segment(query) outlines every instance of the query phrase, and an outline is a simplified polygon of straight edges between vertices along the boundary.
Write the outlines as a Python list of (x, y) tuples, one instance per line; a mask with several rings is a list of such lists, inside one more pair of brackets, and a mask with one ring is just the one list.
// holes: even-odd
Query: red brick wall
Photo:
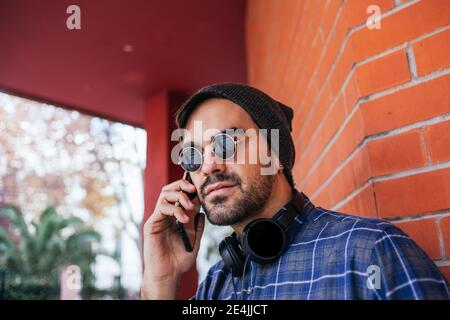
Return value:
[[(293, 136), (298, 149), (294, 174), (298, 187), (310, 196), (317, 205), (358, 215), (374, 216), (392, 221), (417, 241), (441, 269), (450, 281), (450, 0), (407, 1), (403, 0), (249, 0), (247, 10), (246, 33), (249, 82), (295, 109)], [(381, 8), (381, 29), (368, 29), (365, 23), (370, 14), (366, 12), (368, 5), (375, 4)]]

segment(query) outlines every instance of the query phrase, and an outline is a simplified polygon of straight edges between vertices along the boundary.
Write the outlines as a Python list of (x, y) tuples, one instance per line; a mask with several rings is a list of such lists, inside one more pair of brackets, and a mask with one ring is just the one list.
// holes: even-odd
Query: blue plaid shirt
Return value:
[(193, 299), (201, 300), (214, 299), (329, 299), (449, 299), (450, 295), (448, 285), (436, 266), (419, 246), (409, 237), (398, 228), (388, 222), (377, 219), (356, 217), (315, 207), (306, 197), (308, 201), (306, 207), (295, 219), (288, 232), (292, 241), (280, 258), (272, 264), (260, 264), (248, 261), (247, 266), (249, 270), (244, 277), (232, 277), (231, 273), (226, 271), (222, 260), (211, 267)]

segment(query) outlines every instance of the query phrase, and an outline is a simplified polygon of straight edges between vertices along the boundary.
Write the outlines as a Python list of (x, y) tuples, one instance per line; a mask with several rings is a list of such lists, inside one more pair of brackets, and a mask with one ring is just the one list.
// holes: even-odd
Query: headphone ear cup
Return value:
[(236, 277), (238, 276), (242, 276), (245, 261), (245, 257), (240, 248), (239, 243), (235, 236), (232, 235), (225, 238), (219, 245), (219, 252), (224, 262), (226, 269), (232, 272), (232, 275)]
[(286, 246), (286, 235), (284, 230), (275, 220), (262, 218), (253, 221), (244, 228), (242, 242), (243, 252), (250, 257), (251, 260), (258, 263), (270, 263), (276, 260), (283, 252)]

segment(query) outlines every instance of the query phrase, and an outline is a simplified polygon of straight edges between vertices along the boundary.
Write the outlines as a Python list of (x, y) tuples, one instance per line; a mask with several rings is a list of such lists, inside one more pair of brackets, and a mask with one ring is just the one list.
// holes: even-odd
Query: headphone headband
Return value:
[(306, 202), (303, 194), (294, 189), (294, 193), (291, 201), (289, 202), (274, 215), (272, 219), (278, 222), (285, 231), (290, 225), (297, 215), (302, 211), (304, 207)]

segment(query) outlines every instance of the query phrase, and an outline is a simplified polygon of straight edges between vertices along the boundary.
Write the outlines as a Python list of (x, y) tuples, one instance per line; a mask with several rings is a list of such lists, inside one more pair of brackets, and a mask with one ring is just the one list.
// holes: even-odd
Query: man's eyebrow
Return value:
[[(182, 148), (189, 147), (189, 146), (198, 145), (198, 144), (191, 140), (186, 141), (182, 140), (179, 142), (182, 144)], [(229, 127), (217, 132), (215, 135), (222, 133), (227, 133), (230, 131), (243, 130), (237, 127)], [(205, 142), (211, 142), (213, 136), (212, 135), (209, 141), (207, 139), (203, 141)]]

